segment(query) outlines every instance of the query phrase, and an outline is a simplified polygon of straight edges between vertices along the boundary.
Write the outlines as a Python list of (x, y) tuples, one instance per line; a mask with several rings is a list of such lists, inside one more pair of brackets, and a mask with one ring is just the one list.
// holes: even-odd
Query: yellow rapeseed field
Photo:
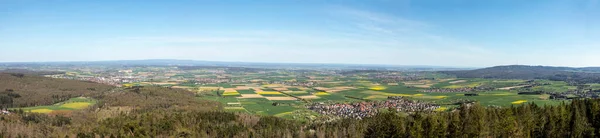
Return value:
[(260, 92), (256, 92), (257, 94), (261, 94), (274, 95), (281, 95), (282, 93), (274, 91), (264, 91)]
[(67, 103), (60, 106), (62, 107), (76, 109), (82, 109), (87, 107), (91, 104), (87, 102), (74, 102), (72, 103)]
[(435, 111), (445, 111), (449, 108), (445, 107), (442, 107), (435, 109)]
[(319, 92), (315, 93), (315, 95), (320, 96), (327, 95), (331, 95), (329, 93), (325, 92)]
[(527, 100), (520, 100), (512, 102), (512, 104), (521, 104), (527, 102)]
[(383, 86), (373, 86), (368, 89), (379, 91), (384, 90), (387, 88)]
[(53, 111), (54, 110), (46, 109), (37, 109), (33, 110), (30, 110), (30, 112), (41, 113), (49, 113)]
[(132, 87), (134, 85), (130, 83), (126, 83), (128, 84), (122, 84), (123, 87)]
[(433, 98), (438, 99), (442, 99), (447, 97), (449, 96), (436, 96)]
[(237, 91), (235, 92), (225, 92), (221, 95), (226, 96), (239, 95), (241, 94), (237, 92)]

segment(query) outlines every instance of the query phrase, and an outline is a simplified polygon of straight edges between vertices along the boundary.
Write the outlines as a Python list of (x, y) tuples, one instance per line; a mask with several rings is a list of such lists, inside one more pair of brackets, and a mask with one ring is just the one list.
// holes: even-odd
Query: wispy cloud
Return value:
[(431, 24), (415, 20), (408, 19), (395, 16), (389, 15), (382, 13), (373, 12), (364, 10), (361, 10), (343, 7), (337, 7), (339, 8), (334, 8), (332, 13), (340, 15), (347, 15), (347, 17), (353, 18), (360, 21), (367, 23), (378, 24), (382, 25), (386, 24), (391, 25), (401, 25), (408, 28), (422, 28), (431, 27)]
[[(334, 8), (334, 16), (342, 17), (354, 24), (356, 29), (355, 33), (360, 33), (370, 35), (376, 35), (379, 40), (392, 43), (393, 47), (391, 48), (398, 48), (416, 52), (425, 55), (432, 55), (428, 57), (436, 57), (445, 58), (445, 60), (454, 59), (468, 61), (479, 61), (478, 58), (484, 58), (496, 54), (481, 46), (479, 46), (467, 40), (462, 40), (454, 38), (450, 36), (446, 36), (436, 33), (435, 28), (443, 27), (423, 21), (410, 19), (374, 12), (341, 7), (343, 8)], [(438, 55), (446, 55), (442, 57)]]
[[(333, 8), (332, 17), (344, 24), (334, 24), (348, 27), (344, 32), (328, 30), (279, 30), (275, 31), (271, 30), (227, 31), (175, 36), (146, 36), (126, 37), (119, 39), (133, 45), (158, 45), (158, 47), (144, 48), (150, 53), (159, 52), (163, 55), (171, 57), (194, 59), (239, 61), (294, 62), (349, 63), (400, 64), (454, 65), (454, 61), (461, 61), (465, 65), (479, 65), (490, 58), (484, 58), (495, 54), (484, 48), (467, 41), (437, 34), (433, 30), (438, 27), (430, 23), (369, 11), (346, 8)], [(203, 54), (194, 54), (201, 50)]]

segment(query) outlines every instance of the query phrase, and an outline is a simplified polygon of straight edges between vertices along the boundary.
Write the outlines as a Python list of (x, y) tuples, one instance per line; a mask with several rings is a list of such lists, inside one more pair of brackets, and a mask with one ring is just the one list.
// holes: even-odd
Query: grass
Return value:
[[(441, 82), (434, 84), (433, 87), (438, 88), (458, 88), (473, 87), (482, 86), (496, 88), (501, 88), (505, 87), (516, 86), (524, 82), (524, 80), (513, 80), (509, 79), (505, 80), (499, 79), (486, 79), (474, 78), (472, 79), (458, 79), (449, 81)], [(465, 80), (461, 82), (456, 82), (461, 80)], [(451, 83), (451, 82), (455, 82), (456, 83)]]
[(285, 93), (296, 96), (304, 96), (313, 95), (308, 92), (304, 91), (293, 91), (291, 92), (285, 92)]
[(273, 116), (275, 116), (280, 117), (294, 113), (292, 112), (282, 112), (284, 113), (280, 113)]
[(225, 110), (245, 110), (245, 108), (241, 107), (224, 107)]
[(560, 81), (539, 80), (538, 80), (535, 81), (538, 83), (550, 83), (550, 85), (545, 85), (533, 87), (531, 90), (534, 91), (538, 91), (555, 92), (565, 92), (571, 90), (575, 90), (578, 88), (575, 86), (569, 86), (566, 82)]
[(331, 101), (338, 102), (343, 102), (358, 101), (358, 100), (347, 98), (342, 95), (336, 94), (329, 94), (331, 95), (326, 95), (318, 96), (321, 98), (316, 99), (312, 99), (312, 101), (319, 102)]
[(591, 83), (587, 84), (590, 85), (590, 88), (596, 90), (596, 89), (600, 89), (600, 84), (596, 83)]
[(261, 90), (266, 91), (277, 91), (275, 89), (269, 88), (261, 88)]
[(230, 92), (236, 92), (237, 94), (237, 91), (235, 90), (226, 90), (224, 91), (225, 93)]
[(243, 94), (256, 94), (254, 90), (250, 89), (248, 90), (238, 90), (237, 89), (238, 93)]
[(465, 84), (461, 83), (453, 85), (449, 85), (442, 88), (448, 88), (452, 89), (461, 88), (469, 88), (476, 87), (482, 85), (482, 82), (471, 82), (473, 83), (469, 83)]
[(289, 88), (288, 89), (288, 90), (295, 91), (300, 91), (302, 90), (297, 88), (291, 87)]
[[(252, 113), (258, 114), (261, 115), (273, 115), (286, 112), (291, 112), (295, 110), (296, 110), (296, 108), (291, 106), (284, 105), (274, 106), (273, 105), (274, 102), (263, 98), (253, 98), (251, 99), (239, 99), (240, 102), (245, 109)], [(278, 103), (280, 103), (279, 100)]]
[[(204, 99), (209, 100), (218, 101), (224, 105), (227, 105), (227, 103), (240, 103), (241, 107), (238, 106), (234, 107), (224, 107), (225, 111), (240, 112), (246, 112), (254, 114), (263, 115), (274, 115), (286, 112), (292, 112), (298, 109), (295, 105), (301, 105), (303, 102), (295, 101), (270, 101), (264, 98), (247, 98), (241, 99), (233, 97), (219, 97), (215, 96), (213, 97), (200, 97), (200, 99)], [(276, 102), (281, 104), (277, 106), (272, 105)], [(292, 104), (294, 106), (288, 106)]]
[(410, 94), (406, 94), (390, 93), (385, 92), (371, 91), (365, 91), (362, 93), (364, 93), (372, 95), (376, 95), (391, 96), (403, 96), (407, 97), (410, 96), (414, 96)]
[(232, 84), (223, 83), (219, 83), (217, 84), (209, 84), (201, 85), (201, 87), (216, 87), (231, 88), (235, 88), (235, 86), (230, 85)]

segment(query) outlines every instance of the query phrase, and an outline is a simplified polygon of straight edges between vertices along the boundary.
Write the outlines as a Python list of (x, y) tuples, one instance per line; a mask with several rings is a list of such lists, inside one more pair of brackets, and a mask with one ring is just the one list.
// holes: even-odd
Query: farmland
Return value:
[[(163, 69), (164, 74), (154, 74), (152, 82), (144, 81), (123, 84), (126, 86), (144, 86), (155, 85), (172, 88), (185, 89), (196, 93), (197, 99), (216, 101), (222, 104), (226, 111), (251, 113), (261, 115), (270, 115), (288, 118), (299, 118), (292, 115), (302, 113), (315, 114), (306, 109), (306, 104), (317, 103), (331, 104), (338, 103), (351, 103), (369, 101), (383, 101), (392, 96), (399, 96), (414, 100), (442, 105), (442, 110), (449, 110), (455, 107), (461, 101), (476, 101), (485, 106), (509, 106), (527, 103), (534, 103), (539, 105), (556, 104), (569, 101), (561, 100), (552, 100), (548, 94), (527, 95), (519, 94), (519, 92), (536, 91), (555, 92), (559, 93), (577, 90), (577, 86), (573, 86), (561, 81), (537, 80), (533, 81), (514, 79), (459, 78), (434, 72), (371, 72), (345, 73), (338, 71), (324, 71), (314, 70), (308, 71), (257, 69), (243, 70), (231, 70), (227, 68), (195, 68), (186, 70), (172, 69)], [(431, 89), (441, 89), (440, 92), (425, 92)], [(598, 88), (598, 84), (590, 84), (590, 88)], [(444, 90), (461, 90), (465, 91), (444, 92)], [(131, 75), (136, 75), (135, 70)]]
[[(302, 114), (310, 116), (322, 116), (307, 109), (307, 105), (315, 103), (330, 104), (347, 104), (361, 102), (384, 101), (391, 97), (402, 97), (412, 100), (440, 105), (440, 111), (451, 110), (464, 101), (477, 102), (485, 106), (512, 106), (527, 103), (534, 103), (540, 105), (553, 105), (570, 101), (566, 98), (577, 97), (577, 91), (600, 89), (600, 84), (590, 83), (586, 87), (573, 85), (563, 81), (508, 79), (460, 78), (437, 72), (403, 71), (320, 70), (269, 69), (263, 68), (196, 67), (183, 67), (179, 68), (167, 67), (136, 67), (127, 69), (119, 68), (120, 72), (110, 73), (119, 76), (134, 76), (135, 79), (119, 84), (120, 87), (147, 86), (158, 86), (176, 89), (182, 89), (193, 92), (197, 100), (208, 100), (220, 103), (225, 111), (240, 112), (269, 116), (276, 116), (285, 118), (306, 119)], [(75, 78), (84, 72), (70, 71), (65, 74)], [(81, 105), (69, 105), (65, 107), (50, 107), (46, 109), (53, 110), (69, 107), (75, 107)], [(86, 76), (99, 75), (88, 72)], [(534, 94), (523, 94), (523, 92), (534, 92)], [(48, 112), (48, 110), (34, 110), (41, 112)], [(564, 97), (555, 98), (563, 93)]]

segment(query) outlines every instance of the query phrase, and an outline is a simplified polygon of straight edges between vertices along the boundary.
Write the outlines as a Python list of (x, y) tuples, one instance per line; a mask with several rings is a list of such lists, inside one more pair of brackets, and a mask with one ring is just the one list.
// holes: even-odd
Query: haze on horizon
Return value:
[(129, 60), (144, 59), (179, 59), (219, 61), (295, 63), (330, 63), (408, 65), (461, 66), (479, 67), (515, 64), (582, 67), (600, 65), (600, 0), (535, 0), (529, 1), (503, 0), (478, 1), (474, 0), (436, 0), (324, 1), (216, 1), (199, 1), (195, 0), (165, 1), (110, 0), (100, 1), (53, 0), (47, 1), (24, 0), (0, 0), (0, 62)]

